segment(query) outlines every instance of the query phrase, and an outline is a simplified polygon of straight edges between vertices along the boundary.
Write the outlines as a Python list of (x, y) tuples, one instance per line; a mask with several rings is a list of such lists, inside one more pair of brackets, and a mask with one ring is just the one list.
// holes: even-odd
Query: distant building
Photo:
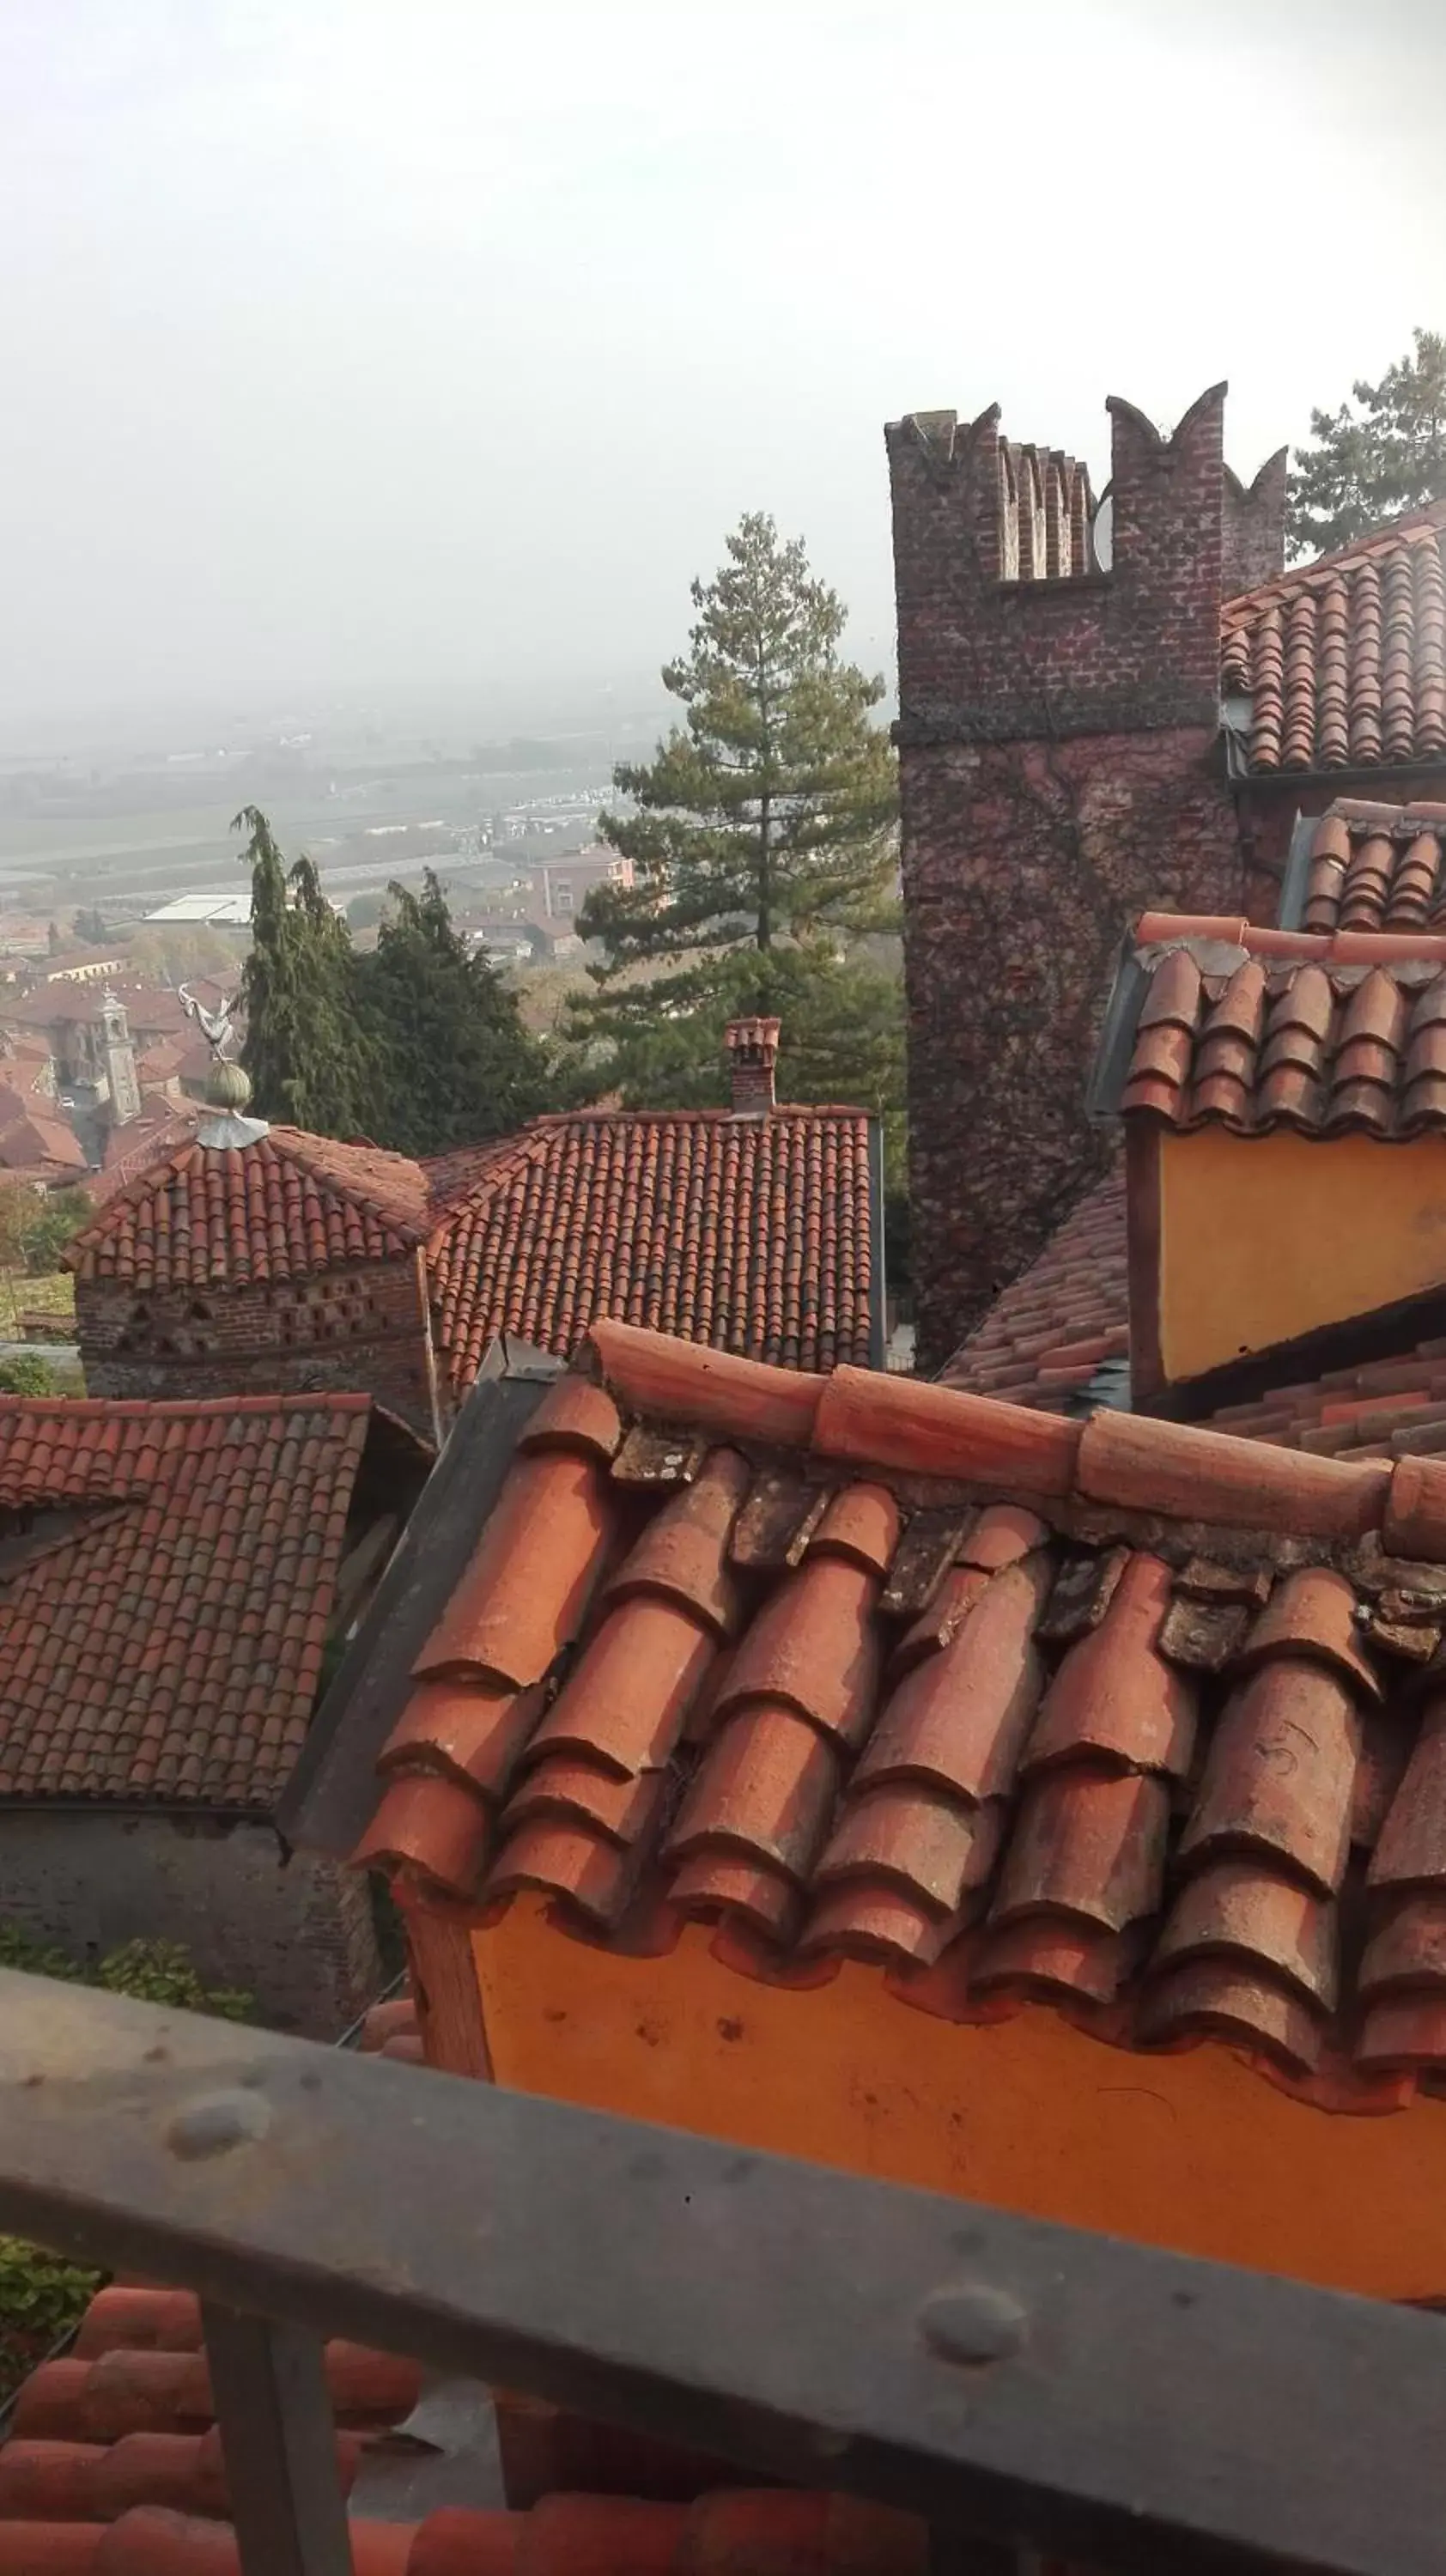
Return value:
[(249, 885), (243, 892), (205, 891), (184, 893), (145, 916), (148, 926), (211, 926), (247, 928), (251, 917), (251, 896)]
[(41, 1188), (56, 1187), (83, 1181), (88, 1167), (84, 1149), (69, 1121), (7, 1081), (0, 1070), (0, 1175), (21, 1177)]
[(0, 1875), (6, 1916), (33, 1937), (91, 1959), (134, 1938), (181, 1940), (210, 1984), (249, 1989), (269, 2021), (332, 2038), (376, 1991), (379, 1970), (366, 1894), (329, 1864), (284, 1853), (271, 1818), (306, 1738), (324, 1665), (373, 1589), (427, 1470), (424, 1447), (360, 1394), (154, 1405), (0, 1398), (0, 1489), (9, 1557), (0, 1643)]
[(107, 956), (104, 951), (86, 947), (69, 947), (48, 954), (38, 962), (38, 982), (43, 986), (62, 984), (90, 985), (105, 982), (124, 971), (124, 960), (118, 955)]
[[(64, 980), (15, 996), (0, 988), (0, 1047), (42, 1051), (51, 1065), (48, 1095), (72, 1121), (91, 1168), (114, 1163), (108, 1140), (140, 1119), (147, 1100), (179, 1113), (203, 1088), (210, 1055), (175, 991), (131, 986), (98, 994), (93, 985)], [(194, 986), (199, 998), (213, 1007), (224, 998), (223, 987), (204, 977)]]
[(588, 894), (604, 883), (630, 890), (634, 882), (633, 861), (606, 847), (597, 844), (557, 859), (538, 864), (529, 871), (527, 884), (534, 916), (543, 922), (570, 921), (581, 911)]
[(77, 1336), (92, 1393), (131, 1398), (362, 1389), (427, 1437), (440, 1438), (497, 1336), (508, 1334), (569, 1356), (599, 1314), (650, 1324), (713, 1348), (809, 1370), (882, 1363), (884, 1314), (878, 1125), (860, 1108), (782, 1104), (775, 1098), (778, 1022), (750, 1019), (728, 1030), (732, 1106), (671, 1111), (592, 1109), (537, 1119), (518, 1134), (425, 1163), (233, 1115), (210, 1115), (173, 1153), (156, 1148), (66, 1250), (76, 1281)]

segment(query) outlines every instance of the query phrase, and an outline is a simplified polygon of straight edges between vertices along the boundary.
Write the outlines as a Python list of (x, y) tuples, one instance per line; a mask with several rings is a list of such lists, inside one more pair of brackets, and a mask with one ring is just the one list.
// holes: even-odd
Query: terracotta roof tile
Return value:
[(1056, 1231), (1038, 1260), (998, 1296), (983, 1319), (940, 1373), (944, 1384), (1058, 1412), (1086, 1389), (1103, 1361), (1129, 1356), (1124, 1171), (1119, 1167), (1093, 1188)]
[(1446, 928), (1446, 802), (1422, 802), (1401, 806), (1339, 799), (1315, 826), (1299, 927), (1307, 932), (1331, 935), (1340, 930), (1436, 933)]
[(1252, 697), (1248, 765), (1257, 772), (1391, 766), (1434, 758), (1446, 750), (1446, 503), (1439, 502), (1387, 525), (1319, 563), (1303, 566), (1224, 606), (1222, 613), (1222, 689)]
[(784, 1106), (760, 1117), (725, 1112), (596, 1112), (543, 1119), (490, 1156), (470, 1192), (456, 1193), (433, 1231), (429, 1255), (438, 1338), (455, 1389), (468, 1387), (491, 1340), (506, 1331), (567, 1357), (596, 1317), (613, 1316), (733, 1352), (811, 1371), (868, 1359), (875, 1264), (868, 1118), (860, 1109)]
[[(600, 1376), (628, 1429), (686, 1422), (685, 1380), (692, 1371), (716, 1446), (695, 1451), (691, 1486), (599, 1471), (599, 1545), (621, 1567), (584, 1614), (577, 1661), (562, 1658), (513, 1731), (500, 1715), (496, 1676), (478, 1673), (482, 1741), (505, 1729), (509, 1764), (456, 1765), (457, 1710), (413, 1709), (391, 1742), (379, 1815), (361, 1850), (485, 1907), (527, 1888), (558, 1898), (555, 1922), (606, 1938), (707, 1917), (734, 1965), (772, 1976), (841, 1955), (873, 1962), (906, 1998), (922, 1977), (956, 2000), (1050, 1997), (1127, 2046), (1223, 2038), (1284, 2079), (1386, 2107), (1379, 2079), (1446, 2060), (1446, 1467), (1412, 1458), (1340, 1460), (1143, 1418), (1101, 1413), (1059, 1443), (1010, 1445), (991, 1399), (845, 1370), (812, 1385), (736, 1361), (722, 1396), (710, 1353), (603, 1323), (579, 1369)], [(754, 1497), (788, 1493), (790, 1478), (825, 1496), (800, 1550), (759, 1557)], [(715, 1555), (684, 1584), (633, 1582), (628, 1566), (673, 1563), (663, 1535), (703, 1528)], [(724, 1624), (713, 1615), (712, 1578), (743, 1531), (749, 1563)], [(1390, 1552), (1396, 1489), (1412, 1556)], [(537, 1454), (525, 1449), (510, 1472), (525, 1486)], [(515, 1526), (505, 1490), (494, 1527)]]
[(430, 1220), (427, 1181), (420, 1166), (400, 1156), (348, 1145), (279, 1126), (245, 1147), (211, 1148), (192, 1142), (146, 1168), (107, 1199), (99, 1216), (66, 1247), (65, 1262), (83, 1280), (122, 1280), (142, 1289), (213, 1285), (242, 1286), (304, 1277), (340, 1264), (397, 1257), (424, 1241)]
[(1150, 979), (1119, 1102), (1124, 1115), (1187, 1130), (1218, 1124), (1247, 1136), (1286, 1127), (1311, 1136), (1356, 1133), (1396, 1140), (1446, 1129), (1446, 937), (1415, 931), (1260, 932), (1247, 924), (1205, 922), (1189, 916), (1146, 915), (1137, 926), (1140, 960)]
[[(72, 2358), (42, 2365), (21, 2389), (0, 2455), (0, 2576), (241, 2576), (224, 2460), (212, 2410), (196, 2301), (187, 2293), (116, 2287), (99, 2293), (82, 2323)], [(675, 2503), (619, 2494), (551, 2492), (526, 2512), (451, 2504), (419, 2519), (374, 2520), (352, 2513), (347, 2526), (356, 2576), (669, 2576), (669, 2571), (729, 2570), (731, 2576), (778, 2576), (785, 2567), (815, 2576), (927, 2576), (929, 2533), (917, 2518), (861, 2499), (808, 2491), (737, 2487)], [(421, 2394), (421, 2373), (410, 2361), (335, 2341), (326, 2347), (326, 2376), (336, 2417), (337, 2468), (344, 2495), (357, 2491), (360, 2473), (377, 2478)]]
[(314, 1702), (352, 1488), (367, 1436), (370, 1402), (359, 1394), (161, 1404), (0, 1398), (0, 1517), (35, 1543), (35, 1552), (8, 1572), (0, 1602), (0, 1799), (151, 1800), (250, 1809), (273, 1803), (301, 1749)]
[(472, 1563), (414, 1667), (420, 1680), (466, 1675), (515, 1690), (539, 1681), (578, 1628), (590, 1592), (601, 1572), (610, 1530), (604, 1506), (605, 1476), (597, 1461), (587, 1455), (530, 1447), (507, 1489), (504, 1508), (482, 1534)]

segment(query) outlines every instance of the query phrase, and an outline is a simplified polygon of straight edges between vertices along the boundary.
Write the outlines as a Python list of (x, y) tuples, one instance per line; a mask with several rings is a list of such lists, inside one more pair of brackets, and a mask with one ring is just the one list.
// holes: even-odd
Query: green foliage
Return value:
[(61, 1391), (54, 1371), (38, 1353), (24, 1352), (13, 1357), (0, 1360), (0, 1393), (23, 1396), (38, 1397), (54, 1395)]
[(0, 2403), (6, 2398), (80, 2318), (104, 2276), (13, 2237), (0, 2235)]
[(1360, 379), (1351, 387), (1355, 407), (1311, 411), (1311, 446), (1296, 449), (1289, 487), (1288, 529), (1293, 549), (1302, 554), (1333, 551), (1384, 519), (1446, 497), (1446, 335), (1415, 330), (1414, 350), (1389, 367), (1377, 386)]
[[(252, 1999), (238, 1991), (206, 1988), (181, 1944), (140, 1939), (117, 1947), (92, 1968), (83, 1968), (56, 1947), (39, 1943), (13, 1923), (0, 1919), (0, 1966), (90, 1985), (167, 2007), (194, 2010), (241, 2022), (252, 2018)], [(74, 2265), (15, 2238), (0, 2236), (0, 2403), (80, 2317), (103, 2275)]]
[(28, 1191), (5, 1194), (6, 1203), (0, 1223), (5, 1259), (16, 1258), (29, 1274), (47, 1277), (55, 1271), (63, 1249), (93, 1214), (93, 1202), (82, 1188), (68, 1188), (40, 1197)]
[(95, 1963), (83, 1966), (56, 1946), (37, 1943), (21, 1926), (0, 1917), (0, 1966), (98, 1987), (106, 1991), (167, 2007), (202, 2012), (218, 2018), (248, 2022), (254, 2015), (254, 1999), (239, 1990), (206, 1987), (183, 1944), (159, 1939), (135, 1939), (112, 1950)]
[(288, 871), (264, 813), (247, 806), (234, 820), (233, 829), (250, 833), (245, 857), (252, 869), (252, 946), (240, 979), (247, 1024), (242, 1061), (252, 1080), (254, 1106), (259, 1116), (344, 1138), (365, 1133), (374, 1071), (371, 1052), (359, 1021), (354, 957), (347, 928), (325, 897), (313, 862), (303, 856)]
[(240, 982), (246, 944), (238, 935), (208, 924), (150, 926), (126, 937), (127, 965), (139, 976), (176, 984), (213, 976), (233, 991)]
[(108, 933), (104, 915), (98, 904), (78, 908), (74, 917), (74, 935), (77, 941), (100, 945), (107, 939)]
[(869, 717), (884, 686), (838, 656), (846, 612), (835, 594), (811, 575), (801, 542), (780, 543), (772, 518), (751, 513), (727, 540), (727, 561), (712, 583), (691, 588), (698, 615), (687, 655), (663, 671), (664, 684), (688, 711), (647, 766), (619, 766), (613, 780), (636, 810), (601, 817), (604, 838), (634, 863), (634, 886), (595, 888), (579, 917), (584, 936), (602, 943), (604, 960), (589, 969), (593, 990), (568, 1002), (577, 1092), (618, 1089), (629, 1106), (704, 1103), (726, 1097), (722, 1033), (728, 1018), (757, 1011), (783, 1017), (789, 1096), (853, 1101), (890, 1113), (902, 1105), (902, 1009), (898, 976), (858, 944), (892, 922), (897, 769), (887, 737)]
[(243, 1052), (258, 1114), (343, 1138), (360, 1138), (409, 1155), (430, 1155), (506, 1133), (542, 1107), (548, 1073), (544, 1050), (522, 1021), (515, 995), (485, 958), (471, 953), (454, 927), (438, 876), (427, 870), (420, 894), (392, 885), (374, 952), (355, 953), (348, 924), (331, 909), (309, 859), (287, 869), (264, 815), (250, 807), (236, 821), (250, 833), (253, 946), (241, 979), (248, 1026)]
[(414, 1156), (432, 1155), (513, 1131), (544, 1105), (547, 1065), (541, 1045), (523, 1024), (516, 995), (482, 953), (470, 951), (452, 921), (436, 872), (425, 871), (421, 895), (393, 883), (373, 954), (356, 960), (360, 1009), (374, 1052), (378, 1078), (370, 1131), (378, 1143)]
[(83, 1972), (75, 1962), (57, 1948), (39, 1944), (19, 1926), (0, 1917), (0, 1967), (75, 1982), (83, 1981)]

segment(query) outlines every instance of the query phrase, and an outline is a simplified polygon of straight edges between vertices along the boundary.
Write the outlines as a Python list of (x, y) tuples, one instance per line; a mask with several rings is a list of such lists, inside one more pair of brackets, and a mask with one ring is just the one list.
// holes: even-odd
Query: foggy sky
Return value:
[(1446, 166), (1438, 146), (1446, 31), (1441, 0), (1186, 0), (819, 0), (0, 0), (0, 709), (5, 715), (172, 698), (550, 678), (649, 669), (682, 642), (690, 576), (711, 571), (740, 512), (767, 507), (850, 602), (852, 651), (881, 668), (893, 649), (882, 421), (914, 408), (1003, 406), (1007, 433), (1070, 447), (1105, 468), (1107, 391), (1169, 423), (1213, 379), (1230, 378), (1226, 453), (1241, 473), (1405, 349), (1413, 323), (1446, 328)]

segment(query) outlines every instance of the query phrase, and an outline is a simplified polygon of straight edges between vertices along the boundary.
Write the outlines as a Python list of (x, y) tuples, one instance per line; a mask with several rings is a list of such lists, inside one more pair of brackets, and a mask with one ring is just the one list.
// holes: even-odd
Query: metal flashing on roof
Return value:
[(873, 1251), (869, 1290), (869, 1366), (880, 1370), (886, 1366), (887, 1331), (886, 1210), (882, 1121), (871, 1117), (868, 1123), (869, 1190)]
[(1149, 972), (1137, 955), (1131, 934), (1127, 931), (1121, 940), (1115, 974), (1106, 1006), (1085, 1096), (1086, 1115), (1094, 1124), (1112, 1121), (1118, 1116), (1121, 1096), (1128, 1073), (1139, 1016), (1149, 984)]
[(1311, 855), (1318, 818), (1296, 813), (1281, 890), (1276, 926), (1297, 932), (1303, 928), (1309, 878)]
[(1127, 1356), (1107, 1359), (1101, 1362), (1085, 1386), (1068, 1397), (1063, 1408), (1068, 1415), (1079, 1418), (1101, 1409), (1125, 1412), (1133, 1411), (1130, 1362)]
[(375, 1761), (406, 1696), (412, 1663), (462, 1574), (507, 1473), (517, 1440), (562, 1363), (515, 1339), (498, 1339), (491, 1346), (374, 1596), (311, 1723), (306, 1741), (276, 1812), (277, 1828), (286, 1844), (346, 1859), (375, 1807)]

